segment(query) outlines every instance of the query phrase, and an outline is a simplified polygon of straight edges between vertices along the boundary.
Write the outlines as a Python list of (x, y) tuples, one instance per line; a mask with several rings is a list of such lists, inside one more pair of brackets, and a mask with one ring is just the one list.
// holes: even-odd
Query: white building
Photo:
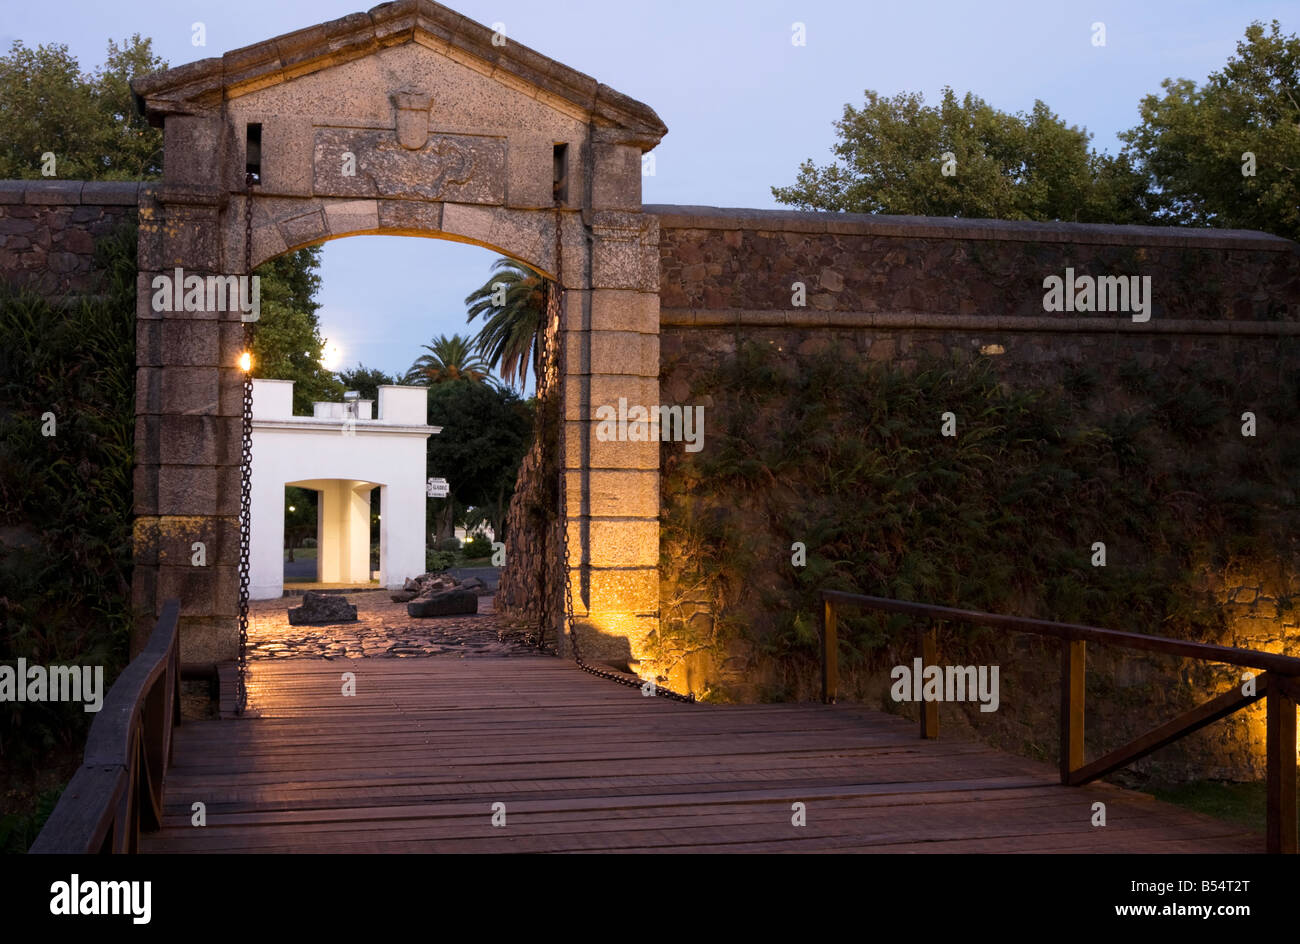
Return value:
[(372, 416), (372, 401), (354, 400), (338, 403), (314, 403), (312, 416), (293, 416), (293, 381), (253, 380), (250, 557), (250, 598), (269, 599), (283, 596), (285, 486), (295, 486), (318, 491), (317, 579), (329, 583), (367, 583), (370, 578), (370, 492), (380, 488), (380, 586), (395, 588), (425, 569), (426, 439), (442, 429), (427, 425), (427, 387), (379, 386), (377, 416)]

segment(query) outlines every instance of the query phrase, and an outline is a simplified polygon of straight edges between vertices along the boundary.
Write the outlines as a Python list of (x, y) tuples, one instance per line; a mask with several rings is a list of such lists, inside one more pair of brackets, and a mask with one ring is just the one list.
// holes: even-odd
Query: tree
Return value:
[(422, 346), (428, 353), (416, 359), (403, 378), (403, 383), (415, 385), (435, 385), (450, 381), (467, 380), (476, 384), (481, 384), (490, 378), (490, 366), (474, 351), (471, 339), (456, 334), (449, 338), (444, 335), (434, 339), (433, 344)]
[(428, 424), (442, 427), (442, 433), (429, 438), (428, 475), (447, 478), (450, 494), (447, 499), (436, 500), (434, 520), (442, 519), (445, 530), (450, 531), (447, 511), (457, 505), (488, 509), (496, 539), (502, 541), (506, 528), (505, 518), (520, 464), (530, 444), (532, 425), (532, 407), (509, 390), (462, 378), (432, 385), (428, 397)]
[(153, 54), (151, 40), (135, 34), (120, 46), (109, 40), (105, 65), (85, 75), (65, 44), (38, 45), (34, 50), (15, 40), (7, 55), (0, 57), (0, 147), (0, 178), (34, 178), (43, 177), (43, 154), (53, 153), (56, 179), (126, 180), (158, 178), (162, 172), (162, 133), (137, 112), (129, 85), (130, 80), (168, 67), (166, 62)]
[(260, 378), (294, 381), (294, 409), (296, 413), (309, 413), (313, 402), (339, 399), (345, 389), (333, 373), (322, 366), (321, 360), (325, 341), (320, 335), (317, 311), (320, 306), (315, 300), (321, 281), (319, 274), (320, 246), (313, 246), (294, 251), (266, 262), (255, 271), (261, 278), (261, 315), (254, 332), (253, 349), (253, 374)]
[(1067, 125), (1039, 100), (1029, 113), (1003, 113), (968, 92), (961, 100), (947, 87), (938, 106), (925, 106), (923, 96), (914, 92), (885, 99), (868, 89), (863, 109), (845, 105), (843, 118), (835, 123), (839, 142), (833, 149), (839, 160), (822, 168), (805, 160), (793, 186), (771, 188), (777, 201), (803, 209), (958, 217), (1099, 222), (1143, 222), (1149, 218), (1139, 177), (1128, 162), (1091, 150), (1087, 130)]
[(1188, 79), (1163, 80), (1164, 95), (1148, 94), (1140, 104), (1141, 124), (1120, 135), (1133, 162), (1145, 175), (1147, 186), (1158, 194), (1158, 218), (1169, 223), (1257, 229), (1300, 240), (1300, 36), (1283, 36), (1275, 19), (1267, 33), (1261, 22), (1252, 23), (1222, 70), (1211, 74), (1203, 87)]
[(481, 316), (484, 320), (475, 341), (476, 349), (508, 384), (524, 389), (530, 365), (535, 378), (540, 368), (541, 348), (540, 333), (543, 327), (547, 301), (548, 281), (530, 268), (509, 258), (501, 257), (491, 266), (495, 275), (466, 298), (469, 322)]
[(397, 384), (397, 379), (380, 370), (365, 367), (359, 363), (355, 368), (340, 371), (338, 377), (345, 390), (359, 392), (362, 399), (377, 401), (378, 397), (378, 387)]

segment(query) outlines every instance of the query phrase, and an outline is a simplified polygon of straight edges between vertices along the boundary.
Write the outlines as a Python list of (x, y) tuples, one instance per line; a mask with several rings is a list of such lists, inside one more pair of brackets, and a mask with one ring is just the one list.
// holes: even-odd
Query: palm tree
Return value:
[(426, 385), (461, 379), (466, 379), (476, 383), (490, 381), (491, 366), (473, 350), (473, 339), (456, 334), (449, 338), (444, 335), (435, 338), (432, 344), (422, 346), (428, 352), (416, 359), (403, 378), (403, 384)]
[[(482, 315), (485, 319), (475, 340), (476, 348), (498, 372), (507, 384), (516, 385), (523, 391), (530, 364), (535, 379), (539, 373), (541, 356), (541, 335), (547, 303), (548, 281), (536, 272), (515, 260), (501, 257), (491, 266), (494, 273), (487, 282), (466, 298), (469, 322)], [(502, 297), (495, 288), (498, 283), (504, 288), (504, 305), (494, 304), (494, 300)]]

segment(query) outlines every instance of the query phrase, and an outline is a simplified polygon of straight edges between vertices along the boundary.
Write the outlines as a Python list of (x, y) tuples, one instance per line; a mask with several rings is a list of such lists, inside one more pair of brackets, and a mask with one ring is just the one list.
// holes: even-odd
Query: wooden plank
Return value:
[[(939, 705), (937, 701), (922, 701), (920, 707), (920, 738), (925, 739), (937, 739), (939, 735)], [(923, 666), (935, 666), (939, 662), (936, 631), (935, 625), (931, 625), (920, 632), (920, 647)]]
[(1084, 764), (1085, 685), (1086, 655), (1086, 641), (1082, 639), (1062, 640), (1061, 648), (1060, 767), (1060, 782), (1071, 785), (1074, 772)]
[(838, 646), (836, 613), (833, 601), (823, 600), (822, 650), (822, 695), (824, 704), (832, 704), (836, 703), (838, 692)]
[(1297, 854), (1297, 801), (1296, 758), (1297, 730), (1296, 721), (1297, 701), (1292, 686), (1284, 684), (1270, 685), (1266, 698), (1266, 849), (1269, 854)]
[[(765, 851), (927, 851), (946, 842), (953, 850), (1010, 852), (1035, 847), (1087, 851), (1141, 851), (1160, 843), (1179, 851), (1242, 851), (1250, 842), (1242, 831), (1104, 784), (1065, 790), (1043, 765), (966, 740), (918, 741), (912, 721), (858, 707), (811, 704), (732, 706), (685, 705), (642, 697), (581, 673), (559, 660), (430, 660), (365, 660), (356, 698), (341, 698), (337, 678), (348, 664), (295, 660), (253, 663), (249, 689), (263, 716), (188, 725), (177, 731), (176, 761), (168, 776), (162, 831), (141, 838), (144, 851), (192, 852)], [(1108, 829), (1092, 829), (1088, 811), (1096, 798), (1108, 803)], [(206, 803), (208, 827), (191, 828), (189, 806), (196, 798)], [(491, 803), (506, 802), (508, 827), (491, 827)], [(790, 803), (807, 803), (808, 826), (792, 825)]]

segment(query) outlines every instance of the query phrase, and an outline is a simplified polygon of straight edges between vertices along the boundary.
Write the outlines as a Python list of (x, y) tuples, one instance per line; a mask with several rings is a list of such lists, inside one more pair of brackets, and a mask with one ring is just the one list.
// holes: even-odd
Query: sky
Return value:
[[(1040, 99), (1069, 123), (1089, 129), (1099, 150), (1118, 151), (1117, 133), (1138, 123), (1137, 104), (1166, 78), (1204, 79), (1225, 64), (1250, 21), (1280, 19), (1284, 33), (1300, 32), (1300, 0), (1213, 0), (1209, 2), (949, 2), (849, 0), (712, 0), (637, 2), (626, 0), (566, 0), (548, 5), (531, 0), (456, 0), (453, 9), (485, 25), (505, 24), (506, 35), (653, 107), (670, 130), (655, 152), (655, 176), (643, 178), (643, 202), (775, 209), (770, 187), (791, 184), (803, 160), (827, 163), (835, 140), (833, 124), (847, 103), (861, 105), (866, 88), (884, 95), (920, 91), (933, 104), (945, 85), (975, 94), (1004, 111), (1027, 111)], [(323, 254), (322, 331), (339, 350), (339, 360), (400, 373), (438, 334), (468, 333), (463, 297), (487, 280), (494, 253), (441, 240), (371, 236), (329, 241)], [(156, 51), (174, 67), (367, 8), (360, 0), (102, 0), (35, 3), (1, 0), (0, 43), (65, 43), (86, 70), (102, 62), (107, 40), (138, 32), (153, 38)], [(206, 47), (193, 46), (193, 24), (204, 23)], [(1105, 46), (1093, 45), (1095, 22), (1105, 24)], [(804, 24), (806, 46), (792, 44), (795, 23)]]

